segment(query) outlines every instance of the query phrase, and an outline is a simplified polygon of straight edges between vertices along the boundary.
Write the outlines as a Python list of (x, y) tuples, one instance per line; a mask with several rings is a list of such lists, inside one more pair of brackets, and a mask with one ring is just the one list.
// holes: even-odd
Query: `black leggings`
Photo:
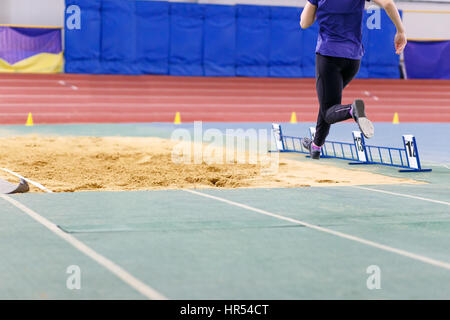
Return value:
[(327, 136), (328, 136), (331, 124), (347, 120), (351, 118), (350, 113), (351, 104), (347, 105), (342, 105), (342, 91), (359, 71), (360, 64), (360, 60), (326, 56), (316, 54), (316, 86), (320, 108), (316, 128), (314, 144), (321, 147), (325, 142)]

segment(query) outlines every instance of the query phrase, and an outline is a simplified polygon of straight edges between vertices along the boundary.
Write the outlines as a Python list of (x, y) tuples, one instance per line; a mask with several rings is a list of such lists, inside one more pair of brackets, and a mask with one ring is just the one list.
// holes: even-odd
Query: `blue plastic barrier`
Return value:
[[(192, 76), (241, 76), (264, 77), (315, 77), (315, 50), (319, 28), (317, 23), (304, 31), (298, 26), (302, 8), (240, 5), (233, 6), (153, 1), (122, 0), (66, 0), (66, 6), (77, 5), (81, 10), (81, 29), (65, 27), (65, 71), (71, 73), (142, 74), (166, 74)], [(399, 60), (393, 49), (393, 40), (395, 28), (383, 10), (381, 14), (383, 28), (371, 30), (363, 27), (363, 42), (366, 48), (366, 55), (363, 59), (358, 77), (376, 77), (399, 78)], [(66, 12), (66, 19), (72, 16), (73, 12)], [(366, 11), (364, 21), (369, 17)]]
[[(423, 168), (420, 159), (416, 139), (413, 135), (402, 135), (403, 145), (401, 148), (384, 146), (374, 146), (366, 144), (364, 137), (360, 131), (353, 131), (353, 142), (326, 141), (321, 150), (321, 158), (326, 158), (346, 160), (351, 161), (349, 165), (380, 165), (400, 168), (399, 172), (428, 172), (433, 170)], [(302, 145), (302, 137), (287, 136), (283, 134), (282, 127), (278, 124), (274, 123), (272, 126), (272, 132), (277, 149), (271, 152), (285, 152), (300, 153), (309, 155), (309, 151)], [(310, 138), (314, 140), (315, 128), (311, 127), (309, 131)]]

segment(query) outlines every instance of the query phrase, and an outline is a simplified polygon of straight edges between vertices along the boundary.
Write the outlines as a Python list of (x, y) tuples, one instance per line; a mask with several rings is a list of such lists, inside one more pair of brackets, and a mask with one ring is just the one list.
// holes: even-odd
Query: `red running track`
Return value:
[[(30, 75), (4, 74), (0, 77), (0, 124), (24, 124), (30, 111), (33, 115), (34, 121), (39, 124), (66, 123), (173, 122), (176, 112), (180, 112), (183, 123), (198, 120), (216, 122), (289, 122), (292, 111), (296, 113), (299, 122), (315, 122), (318, 107), (314, 79), (236, 78), (177, 77), (167, 76), (133, 76), (79, 75), (62, 74), (58, 75)], [(363, 98), (366, 102), (370, 118), (374, 121), (391, 122), (396, 111), (399, 115), (400, 122), (450, 122), (450, 80), (370, 80), (356, 79), (344, 91), (343, 103), (349, 103), (356, 98)]]

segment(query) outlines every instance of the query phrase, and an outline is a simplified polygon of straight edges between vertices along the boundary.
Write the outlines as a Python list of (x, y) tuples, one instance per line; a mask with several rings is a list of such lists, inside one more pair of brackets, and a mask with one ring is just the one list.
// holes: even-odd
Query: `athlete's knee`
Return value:
[(324, 116), (324, 119), (328, 125), (330, 125), (334, 123), (333, 111), (330, 109), (328, 109)]

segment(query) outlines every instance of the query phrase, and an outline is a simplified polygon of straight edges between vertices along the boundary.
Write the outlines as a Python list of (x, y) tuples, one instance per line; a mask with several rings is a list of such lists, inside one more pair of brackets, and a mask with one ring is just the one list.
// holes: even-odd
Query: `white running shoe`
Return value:
[(354, 119), (357, 123), (361, 131), (366, 138), (372, 138), (374, 135), (374, 127), (372, 123), (367, 117), (365, 112), (365, 108), (364, 101), (358, 99), (353, 102), (352, 107), (352, 114)]

